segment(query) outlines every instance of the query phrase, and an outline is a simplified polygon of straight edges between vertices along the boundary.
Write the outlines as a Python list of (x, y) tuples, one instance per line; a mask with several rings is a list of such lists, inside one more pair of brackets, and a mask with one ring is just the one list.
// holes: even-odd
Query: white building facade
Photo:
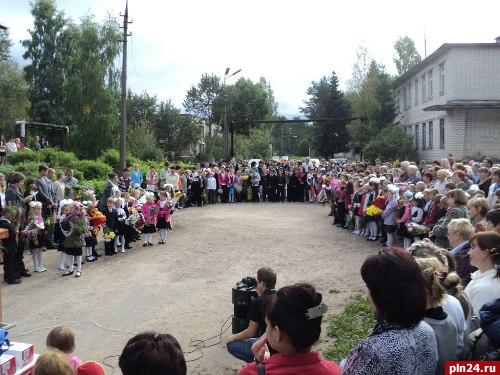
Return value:
[(500, 160), (500, 36), (495, 43), (445, 44), (395, 81), (394, 88), (395, 107), (397, 115), (396, 120), (413, 139), (420, 160), (430, 161), (440, 159), (450, 154), (459, 159), (489, 157)]

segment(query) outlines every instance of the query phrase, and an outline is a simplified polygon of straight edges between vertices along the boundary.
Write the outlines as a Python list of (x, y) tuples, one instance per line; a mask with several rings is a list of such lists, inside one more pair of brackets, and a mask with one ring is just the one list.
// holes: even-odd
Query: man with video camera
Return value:
[(265, 318), (267, 306), (271, 298), (275, 292), (276, 278), (276, 274), (270, 267), (262, 267), (257, 272), (257, 284), (255, 288), (258, 297), (252, 300), (248, 313), (249, 325), (245, 330), (229, 337), (227, 341), (227, 346), (228, 352), (237, 358), (247, 362), (252, 362), (254, 358), (251, 348), (254, 343), (265, 333), (266, 327)]

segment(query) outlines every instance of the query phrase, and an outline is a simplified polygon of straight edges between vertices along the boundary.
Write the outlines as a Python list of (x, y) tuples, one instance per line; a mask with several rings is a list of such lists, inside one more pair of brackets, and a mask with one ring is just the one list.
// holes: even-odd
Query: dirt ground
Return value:
[[(322, 294), (331, 312), (339, 311), (352, 296), (364, 288), (359, 273), (360, 266), (367, 255), (378, 250), (379, 246), (354, 236), (350, 232), (332, 226), (327, 207), (305, 203), (247, 204), (217, 205), (178, 211), (173, 216), (173, 230), (168, 235), (167, 244), (144, 248), (137, 242), (128, 253), (84, 264), (81, 278), (63, 277), (57, 268), (56, 251), (46, 251), (43, 264), (50, 270), (42, 274), (36, 274), (19, 285), (2, 285), (4, 322), (15, 322), (17, 326), (9, 331), (11, 340), (34, 343), (38, 353), (44, 348), (45, 338), (52, 326), (67, 322), (76, 330), (76, 354), (84, 360), (105, 360), (107, 373), (120, 374), (117, 357), (132, 333), (148, 330), (170, 333), (178, 339), (185, 352), (190, 351), (190, 340), (203, 339), (219, 334), (222, 325), (232, 313), (231, 288), (242, 277), (255, 274), (258, 268), (265, 265), (273, 268), (278, 276), (278, 287), (295, 282), (311, 282)], [(233, 374), (243, 364), (228, 354), (225, 348), (225, 341), (231, 329), (223, 335), (221, 344), (185, 355), (188, 362), (188, 374)], [(37, 329), (27, 335), (22, 334)]]

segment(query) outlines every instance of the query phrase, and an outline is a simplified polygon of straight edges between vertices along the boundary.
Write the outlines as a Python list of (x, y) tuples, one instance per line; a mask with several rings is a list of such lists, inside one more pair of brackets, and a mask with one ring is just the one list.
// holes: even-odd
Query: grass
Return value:
[(373, 310), (369, 302), (365, 297), (357, 296), (354, 300), (347, 305), (342, 312), (329, 316), (328, 321), (327, 334), (329, 343), (323, 353), (324, 357), (332, 360), (339, 361), (343, 359), (360, 341), (364, 339), (372, 332), (375, 322)]

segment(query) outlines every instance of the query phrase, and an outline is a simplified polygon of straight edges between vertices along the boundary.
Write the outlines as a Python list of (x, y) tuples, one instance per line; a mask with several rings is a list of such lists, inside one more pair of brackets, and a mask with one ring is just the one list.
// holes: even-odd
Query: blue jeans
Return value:
[(235, 357), (248, 363), (253, 362), (254, 358), (254, 354), (251, 350), (252, 345), (259, 339), (257, 338), (251, 338), (246, 340), (240, 341), (234, 341), (227, 344), (227, 351)]

